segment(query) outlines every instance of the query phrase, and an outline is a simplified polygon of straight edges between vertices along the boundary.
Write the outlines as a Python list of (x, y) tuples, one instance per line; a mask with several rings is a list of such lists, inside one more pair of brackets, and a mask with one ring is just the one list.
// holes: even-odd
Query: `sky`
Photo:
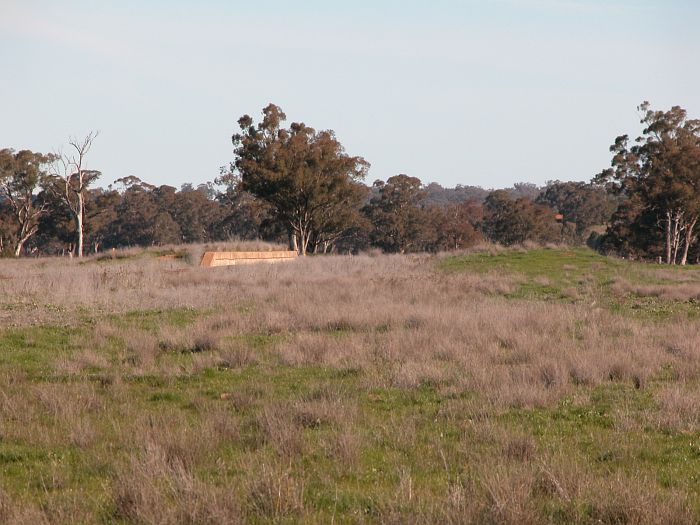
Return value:
[(611, 162), (608, 148), (618, 134), (639, 132), (638, 104), (647, 99), (659, 110), (678, 104), (700, 119), (700, 30), (700, 3), (696, 0), (323, 0), (201, 0), (122, 0), (115, 2), (88, 0), (0, 0), (0, 146), (46, 152), (61, 150), (71, 137), (82, 137), (92, 130), (100, 131), (88, 158), (88, 168), (102, 170), (101, 186), (130, 174), (155, 185), (211, 182), (233, 158), (231, 137), (244, 113), (257, 118), (270, 101), (282, 107), (291, 122), (303, 122), (317, 129), (333, 129), (349, 154), (362, 156), (371, 163), (367, 183), (402, 173), (451, 187), (458, 184), (497, 188), (520, 182), (543, 184), (549, 180), (588, 180)]

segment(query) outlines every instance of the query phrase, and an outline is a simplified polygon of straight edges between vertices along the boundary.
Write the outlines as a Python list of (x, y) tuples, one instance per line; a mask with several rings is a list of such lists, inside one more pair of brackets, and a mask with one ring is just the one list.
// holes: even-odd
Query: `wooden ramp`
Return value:
[(205, 252), (200, 263), (200, 267), (215, 267), (259, 263), (275, 263), (292, 261), (297, 259), (298, 255), (296, 251), (258, 251), (244, 252)]

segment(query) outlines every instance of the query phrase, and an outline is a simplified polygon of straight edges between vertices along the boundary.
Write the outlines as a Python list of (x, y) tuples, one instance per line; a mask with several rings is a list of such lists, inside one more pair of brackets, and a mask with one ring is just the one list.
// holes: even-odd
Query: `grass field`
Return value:
[(74, 261), (58, 259), (0, 260), (0, 441), (0, 523), (430, 523), (698, 523), (700, 517), (700, 269), (670, 268), (605, 258), (585, 249), (487, 250), (453, 256), (311, 257), (288, 264), (200, 269), (175, 252)]

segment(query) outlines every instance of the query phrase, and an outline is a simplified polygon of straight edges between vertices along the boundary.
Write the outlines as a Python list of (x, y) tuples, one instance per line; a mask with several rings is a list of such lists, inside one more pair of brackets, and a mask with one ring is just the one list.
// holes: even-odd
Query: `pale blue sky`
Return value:
[(517, 181), (586, 180), (610, 163), (607, 148), (617, 134), (637, 129), (636, 105), (646, 99), (661, 109), (678, 103), (700, 118), (700, 1), (643, 0), (358, 0), (343, 2), (313, 0), (203, 1), (77, 1), (0, 0), (0, 146), (50, 151), (65, 143), (68, 137), (100, 129), (88, 166), (103, 171), (102, 186), (130, 174), (155, 184), (200, 183), (217, 177), (219, 167), (232, 159), (230, 138), (242, 113), (256, 117), (269, 101), (282, 106), (291, 121), (302, 121), (318, 129), (333, 129), (350, 154), (364, 156), (372, 165), (368, 181), (404, 173), (448, 186), (458, 184), (502, 187)]

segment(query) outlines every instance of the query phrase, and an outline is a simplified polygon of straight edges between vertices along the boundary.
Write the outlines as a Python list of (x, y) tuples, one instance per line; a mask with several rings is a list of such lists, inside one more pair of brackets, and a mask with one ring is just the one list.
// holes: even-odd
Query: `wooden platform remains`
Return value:
[(259, 263), (275, 263), (292, 261), (297, 259), (298, 255), (296, 251), (257, 251), (245, 252), (241, 251), (239, 252), (205, 252), (200, 263), (200, 267), (215, 267)]

